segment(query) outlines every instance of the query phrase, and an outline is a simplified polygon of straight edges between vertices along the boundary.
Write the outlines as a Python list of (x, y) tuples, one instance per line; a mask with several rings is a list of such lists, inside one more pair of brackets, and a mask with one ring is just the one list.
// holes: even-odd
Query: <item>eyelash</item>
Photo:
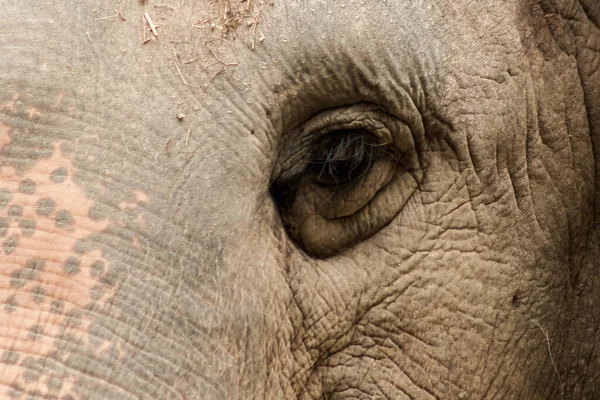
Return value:
[(314, 178), (315, 183), (324, 186), (337, 186), (349, 184), (358, 181), (365, 176), (378, 158), (391, 152), (377, 138), (367, 131), (363, 130), (341, 130), (328, 135), (316, 144), (312, 152), (307, 170)]

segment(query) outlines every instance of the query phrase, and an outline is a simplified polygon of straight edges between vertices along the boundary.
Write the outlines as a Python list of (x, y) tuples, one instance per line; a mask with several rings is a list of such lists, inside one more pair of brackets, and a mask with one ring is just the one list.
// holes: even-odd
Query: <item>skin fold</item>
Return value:
[(595, 0), (482, 1), (444, 0), (388, 1), (247, 0), (103, 1), (0, 0), (0, 293), (0, 399), (594, 399), (600, 397), (599, 163), (600, 145), (600, 8)]

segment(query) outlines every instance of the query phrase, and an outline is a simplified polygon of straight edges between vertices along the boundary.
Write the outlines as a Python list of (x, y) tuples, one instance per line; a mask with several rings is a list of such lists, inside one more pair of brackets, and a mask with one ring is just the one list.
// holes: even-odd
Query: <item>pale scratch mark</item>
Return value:
[(123, 132), (120, 132), (121, 140), (123, 144), (125, 152), (126, 155), (128, 153), (128, 149)]
[(54, 105), (54, 107), (58, 107), (61, 104), (65, 94), (64, 91), (60, 91), (57, 96)]
[(545, 339), (547, 346), (549, 357), (557, 377), (560, 385), (561, 391), (562, 394), (563, 388), (563, 384), (557, 367), (552, 354), (549, 337), (547, 333), (542, 327), (538, 321), (534, 319), (530, 319), (530, 323), (531, 322), (537, 327), (538, 327), (545, 337)]

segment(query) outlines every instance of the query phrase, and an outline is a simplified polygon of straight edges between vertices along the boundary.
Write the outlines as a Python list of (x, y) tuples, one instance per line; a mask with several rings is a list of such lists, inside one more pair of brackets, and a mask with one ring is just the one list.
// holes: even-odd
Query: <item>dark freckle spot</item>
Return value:
[(73, 224), (73, 217), (71, 213), (65, 210), (60, 210), (62, 211), (57, 212), (56, 219), (56, 226), (62, 228), (69, 226)]
[(19, 270), (14, 271), (11, 275), (11, 279), (10, 284), (12, 287), (19, 288), (24, 286), (28, 282), (35, 280), (44, 266), (45, 261), (37, 259), (31, 259), (26, 262), (26, 267)]
[(11, 275), (10, 286), (14, 288), (20, 288), (24, 286), (27, 282), (28, 281), (25, 277), (26, 274), (28, 270), (26, 269), (21, 269), (19, 270), (14, 271)]
[(89, 217), (94, 220), (99, 220), (105, 218), (108, 214), (109, 216), (109, 211), (104, 207), (100, 205), (96, 204), (89, 209), (88, 214)]
[(80, 240), (77, 240), (73, 247), (73, 249), (76, 253), (80, 254), (84, 254), (90, 250), (92, 246), (92, 245), (89, 241), (82, 239), (78, 239)]
[(38, 381), (43, 370), (43, 361), (35, 358), (31, 356), (27, 356), (23, 361), (22, 366), (24, 370), (23, 376), (26, 383), (30, 383)]
[(43, 329), (41, 325), (37, 324), (35, 324), (29, 331), (28, 336), (30, 339), (35, 340), (40, 339), (43, 333)]
[(117, 262), (115, 263), (111, 263), (110, 267), (104, 275), (100, 278), (100, 282), (108, 286), (113, 286), (120, 282), (123, 282), (127, 273), (127, 267), (121, 263)]
[(8, 219), (4, 218), (0, 218), (0, 237), (2, 237), (6, 236), (8, 230), (9, 224), (9, 223)]
[(50, 198), (42, 198), (37, 202), (36, 207), (37, 205), (37, 211), (36, 211), (38, 215), (47, 216), (53, 213), (55, 208), (55, 201)]
[(48, 394), (45, 396), (38, 390), (33, 390), (35, 391), (28, 392), (28, 394), (25, 400), (38, 400), (45, 397), (52, 400), (54, 400), (57, 398), (54, 396), (52, 396)]
[(3, 364), (13, 365), (17, 363), (20, 357), (19, 353), (15, 351), (9, 350), (5, 350), (2, 355), (2, 356), (0, 360)]
[(11, 295), (6, 299), (4, 308), (6, 312), (10, 313), (14, 312), (17, 306), (15, 295)]
[(62, 386), (62, 382), (61, 380), (54, 376), (49, 376), (46, 381), (46, 385), (51, 391), (55, 391), (59, 390)]
[(105, 264), (102, 260), (96, 260), (91, 266), (91, 275), (95, 277), (99, 276), (104, 272)]
[(63, 167), (55, 169), (51, 174), (50, 178), (53, 182), (60, 183), (64, 182), (67, 178), (68, 176), (68, 172), (66, 168), (64, 167)]
[(101, 298), (103, 294), (104, 290), (104, 285), (100, 284), (98, 284), (96, 285), (90, 289), (90, 296), (92, 299), (93, 300), (97, 300)]
[(45, 291), (41, 285), (37, 285), (31, 292), (33, 297), (34, 302), (39, 303), (37, 304), (42, 303), (45, 297)]
[(31, 194), (35, 193), (36, 188), (36, 184), (30, 179), (26, 179), (22, 181), (21, 180), (19, 187), (19, 191), (22, 193), (27, 194)]
[(521, 295), (520, 291), (517, 291), (514, 295), (512, 299), (512, 302), (513, 308), (517, 309), (521, 304)]
[(72, 334), (61, 334), (55, 339), (54, 345), (57, 351), (55, 354), (60, 355), (70, 355), (77, 352), (78, 348), (79, 347), (83, 346), (83, 342), (79, 339), (75, 338)]
[(20, 221), (19, 226), (23, 235), (26, 236), (32, 236), (35, 232), (36, 227), (36, 223), (34, 219), (25, 218)]
[(50, 307), (50, 311), (56, 314), (60, 314), (63, 312), (64, 306), (64, 302), (61, 300), (53, 300)]
[(11, 193), (6, 189), (1, 189), (0, 192), (0, 209), (2, 209), (8, 206), (13, 197)]
[(107, 360), (107, 363), (112, 362), (112, 360), (116, 360), (120, 358), (120, 352), (114, 344), (113, 344), (109, 347), (108, 351), (106, 351), (100, 354), (101, 359), (103, 359)]
[(81, 325), (84, 314), (83, 310), (77, 309), (73, 309), (67, 313), (66, 318), (67, 316), (66, 321), (65, 323), (67, 327), (76, 327), (80, 325)]
[(10, 206), (8, 210), (8, 216), (13, 217), (18, 217), (22, 216), (23, 212), (23, 206), (15, 204), (14, 204)]
[(62, 400), (75, 400), (75, 399), (72, 395), (68, 394), (64, 396), (63, 395)]
[(20, 399), (23, 395), (25, 393), (24, 388), (20, 385), (16, 383), (10, 386), (10, 390), (8, 392), (8, 396), (12, 399)]
[(30, 269), (38, 272), (42, 270), (45, 264), (45, 260), (39, 259), (29, 259), (26, 263), (26, 267)]
[(69, 257), (66, 262), (63, 268), (65, 272), (69, 275), (77, 274), (81, 271), (80, 267), (81, 261), (78, 259), (74, 257)]
[(106, 311), (104, 311), (104, 306), (105, 308), (106, 304), (99, 304), (95, 301), (94, 301), (87, 303), (84, 307), (85, 310), (91, 313), (98, 314), (102, 314)]
[(7, 256), (8, 255), (14, 252), (16, 249), (18, 245), (19, 237), (15, 236), (6, 239), (3, 243), (4, 252)]

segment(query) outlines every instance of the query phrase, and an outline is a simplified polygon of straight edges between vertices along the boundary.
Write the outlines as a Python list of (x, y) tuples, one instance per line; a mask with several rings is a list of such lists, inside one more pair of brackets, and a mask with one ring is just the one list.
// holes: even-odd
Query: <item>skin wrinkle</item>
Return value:
[[(564, 41), (558, 38), (555, 34), (556, 29), (551, 26), (548, 21), (548, 26), (550, 33), (551, 31), (551, 36), (563, 50), (567, 53), (573, 53), (570, 49), (564, 45)], [(588, 113), (588, 120), (590, 127), (596, 126), (592, 122), (593, 117), (594, 113)], [(582, 67), (578, 63), (577, 67), (581, 78), (588, 74), (583, 73)], [(571, 12), (569, 17), (566, 18), (570, 22), (574, 22), (573, 12)], [(581, 83), (584, 90), (586, 86), (585, 80), (581, 79)], [(557, 12), (555, 10), (551, 10), (552, 14), (554, 14)], [(576, 37), (582, 34), (578, 32), (576, 35)], [(547, 8), (547, 4), (544, 3), (543, 6)], [(545, 11), (551, 11), (546, 8)], [(584, 1), (580, 3), (586, 3)], [(582, 27), (585, 24), (581, 24)], [(594, 136), (591, 137), (594, 139)], [(585, 96), (585, 89), (584, 94)], [(579, 55), (576, 56), (579, 57)]]
[[(426, 385), (420, 385), (417, 381), (417, 379), (406, 375), (411, 381), (415, 386), (419, 387), (434, 398), (436, 396), (432, 393), (428, 392), (425, 386)], [(385, 391), (379, 385), (377, 381), (373, 383), (380, 388), (380, 393), (384, 393)], [(388, 360), (393, 361), (391, 362), (395, 364), (390, 356), (389, 358), (388, 356)], [(409, 394), (405, 392), (404, 392), (407, 396)], [(382, 361), (380, 360), (372, 360), (375, 361)], [(370, 364), (374, 366), (375, 363)], [(426, 371), (425, 374), (427, 375)], [(404, 372), (404, 370), (401, 371)]]
[[(452, 100), (464, 97), (487, 106), (509, 100), (520, 110), (523, 102), (510, 92), (505, 100), (486, 99), (485, 92), (467, 84), (454, 94), (451, 85), (444, 86), (429, 67), (465, 70), (459, 61), (466, 53), (479, 64), (470, 76), (491, 76), (487, 66), (521, 54), (503, 54), (516, 18), (509, 3), (478, 2), (478, 16), (465, 14), (462, 2), (437, 2), (430, 11), (425, 4), (372, 4), (358, 12), (358, 1), (326, 4), (335, 13), (326, 21), (309, 1), (301, 11), (292, 1), (268, 10), (271, 17), (261, 20), (266, 40), (247, 57), (240, 45), (238, 67), (227, 68), (208, 83), (215, 71), (195, 73), (213, 60), (201, 51), (207, 45), (173, 20), (203, 11), (202, 2), (182, 3), (161, 21), (159, 40), (142, 46), (135, 37), (140, 35), (139, 5), (126, 1), (127, 22), (117, 18), (85, 24), (76, 22), (67, 11), (42, 13), (53, 16), (52, 32), (65, 43), (50, 39), (47, 52), (65, 50), (73, 75), (62, 65), (47, 65), (53, 73), (38, 78), (63, 84), (45, 97), (31, 69), (16, 76), (9, 57), (2, 60), (8, 86), (21, 74), (33, 77), (18, 84), (38, 92), (39, 104), (26, 105), (23, 116), (32, 105), (43, 113), (32, 137), (66, 138), (79, 129), (83, 140), (72, 145), (70, 154), (80, 173), (78, 184), (97, 204), (97, 214), (109, 221), (111, 227), (90, 240), (92, 249), (101, 250), (113, 282), (122, 289), (114, 296), (111, 315), (98, 319), (97, 329), (114, 328), (112, 337), (129, 339), (122, 346), (128, 364), (107, 370), (100, 360), (92, 366), (97, 376), (114, 383), (130, 382), (131, 397), (166, 398), (251, 398), (303, 398), (296, 392), (306, 388), (305, 398), (318, 398), (326, 393), (368, 398), (378, 394), (392, 399), (407, 393), (419, 399), (419, 384), (439, 398), (458, 396), (458, 388), (477, 398), (491, 379), (506, 383), (489, 391), (500, 398), (552, 398), (555, 388), (542, 378), (539, 385), (524, 382), (544, 371), (546, 348), (534, 328), (511, 320), (496, 330), (498, 340), (490, 342), (483, 329), (489, 315), (476, 327), (471, 319), (480, 304), (506, 316), (515, 316), (510, 301), (517, 287), (528, 294), (521, 307), (552, 328), (554, 299), (569, 294), (548, 284), (561, 281), (561, 266), (541, 244), (552, 248), (565, 232), (548, 217), (531, 226), (531, 208), (518, 208), (504, 196), (522, 185), (527, 176), (517, 168), (514, 185), (489, 173), (488, 189), (479, 187), (462, 146), (469, 103)], [(425, 120), (437, 113), (451, 123), (426, 131), (439, 148), (431, 149), (424, 138), (417, 148), (428, 149), (423, 160), (430, 195), (414, 196), (386, 228), (331, 260), (314, 261), (286, 239), (267, 191), (283, 119), (302, 118), (310, 109), (360, 98), (403, 108), (393, 100), (401, 90), (409, 91)], [(351, 326), (357, 308), (349, 306), (358, 294), (366, 323), (377, 322), (378, 307), (369, 307), (369, 300), (389, 296), (402, 327), (435, 344), (421, 357), (419, 343), (411, 344), (411, 363), (387, 343), (373, 345), (370, 359), (331, 363), (326, 345)], [(482, 125), (474, 129), (472, 158), (486, 165), (488, 147), (476, 143), (490, 131), (499, 139), (514, 126), (503, 121), (517, 115), (513, 110), (496, 120), (482, 119), (491, 113), (472, 112), (468, 117)], [(315, 358), (327, 361), (307, 385), (265, 388), (266, 377), (286, 369), (295, 373), (294, 359), (310, 366)], [(444, 193), (435, 186), (449, 181), (463, 182), (456, 202), (472, 201), (471, 216), (446, 212), (455, 208), (438, 206)], [(86, 121), (55, 132), (47, 127), (52, 116), (47, 110), (64, 91), (62, 112), (75, 116), (85, 108)], [(7, 119), (16, 142), (4, 161), (17, 164), (26, 157), (25, 133), (13, 134), (27, 122)], [(196, 307), (214, 301), (220, 323), (198, 336), (192, 327), (210, 325)], [(273, 255), (289, 250), (293, 273), (277, 279), (275, 271), (285, 271), (284, 256), (259, 263), (256, 248)], [(506, 368), (471, 381), (484, 357), (499, 367), (512, 358), (519, 367)], [(451, 273), (462, 277), (474, 272), (490, 300), (469, 286), (445, 281)], [(401, 275), (419, 271), (421, 284), (434, 281), (443, 290), (415, 286), (403, 292)], [(397, 42), (411, 42), (430, 66), (404, 64), (397, 54), (416, 54)], [(92, 22), (121, 2), (114, 0), (97, 11), (75, 4), (73, 9)], [(198, 63), (178, 64), (190, 86), (183, 85), (174, 70), (172, 48), (183, 58), (200, 56)], [(115, 393), (95, 381), (80, 397), (115, 398)], [(399, 376), (394, 384), (381, 380), (403, 362), (414, 382)], [(135, 191), (142, 190), (151, 198), (148, 207), (130, 207)], [(464, 231), (475, 217), (488, 235)], [(523, 336), (531, 328), (536, 335), (514, 345), (502, 339)], [(293, 311), (299, 314), (287, 328), (276, 323)], [(424, 35), (401, 37), (414, 23)], [(490, 26), (499, 27), (479, 42), (475, 39), (481, 28), (487, 32)], [(350, 339), (360, 353), (362, 335), (353, 333)], [(296, 59), (302, 59), (311, 72), (297, 72)], [(310, 332), (303, 332), (304, 317), (321, 319), (318, 324), (307, 321)], [(463, 339), (451, 336), (461, 332), (473, 328), (473, 336)], [(437, 40), (440, 48), (428, 55), (427, 43)], [(262, 94), (280, 81), (280, 94)], [(540, 229), (558, 230), (543, 241)], [(10, 47), (23, 43), (22, 27)], [(10, 21), (25, 12), (9, 8)], [(74, 359), (67, 363), (76, 371), (84, 366)], [(175, 368), (163, 359), (166, 353), (179, 365)], [(189, 39), (191, 44), (173, 44), (170, 39)], [(366, 52), (365, 42), (382, 44)], [(98, 167), (107, 162), (111, 178)], [(188, 128), (194, 129), (186, 148), (185, 139)], [(246, 125), (259, 127), (251, 138)], [(187, 116), (180, 122), (174, 116), (183, 110)], [(150, 0), (147, 8), (154, 17), (157, 12)], [(383, 333), (393, 331), (389, 325), (379, 324)], [(346, 40), (348, 25), (357, 32)], [(515, 166), (524, 156), (522, 150), (513, 160)], [(237, 43), (246, 40), (242, 25)], [(84, 93), (71, 93), (70, 86), (84, 89)], [(40, 63), (52, 59), (40, 51)], [(421, 304), (424, 308), (417, 318), (411, 318)], [(71, 32), (90, 32), (90, 43), (86, 37)], [(465, 301), (455, 304), (462, 288)], [(549, 335), (557, 347), (563, 339)], [(12, 102), (9, 91), (0, 103)], [(302, 371), (298, 383), (313, 371)], [(457, 306), (456, 322), (448, 322)], [(303, 338), (313, 340), (309, 352)], [(89, 355), (83, 346), (77, 356)], [(22, 66), (38, 64), (23, 59)], [(522, 132), (523, 120), (513, 130)], [(551, 207), (536, 212), (549, 215)], [(463, 19), (473, 28), (462, 29)], [(281, 306), (263, 308), (274, 301)], [(247, 250), (226, 253), (241, 246)], [(329, 61), (316, 62), (327, 54)], [(352, 386), (352, 392), (337, 391)], [(179, 28), (185, 35), (173, 35)]]

